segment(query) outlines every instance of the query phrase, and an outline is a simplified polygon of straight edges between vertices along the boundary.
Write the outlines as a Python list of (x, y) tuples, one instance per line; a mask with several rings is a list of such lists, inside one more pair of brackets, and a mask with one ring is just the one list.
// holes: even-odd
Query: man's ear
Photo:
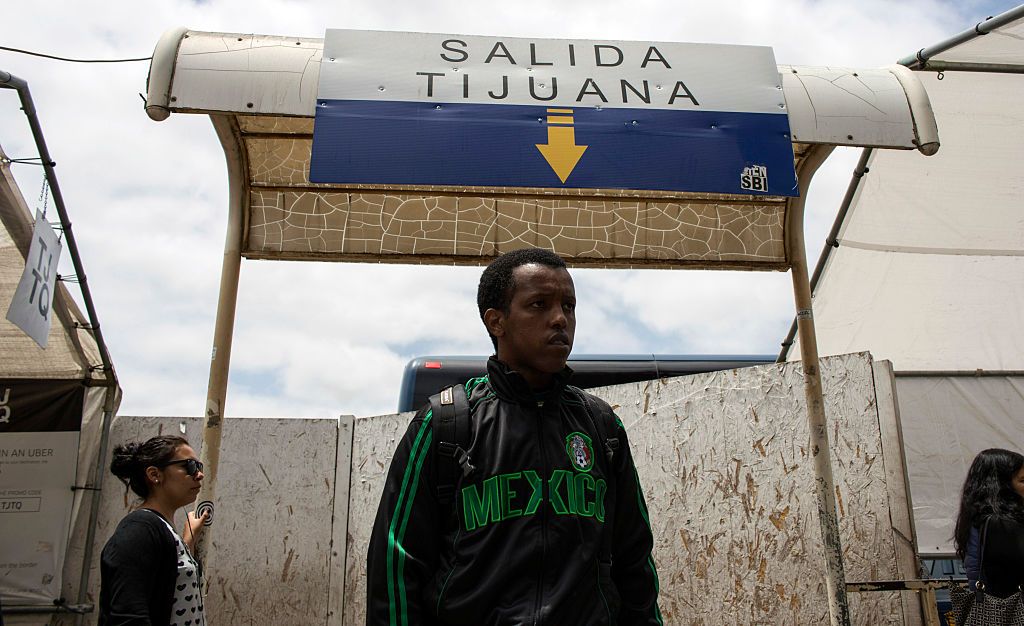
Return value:
[(484, 311), (483, 319), (485, 326), (493, 337), (500, 337), (504, 335), (504, 326), (506, 317), (504, 313), (497, 309), (491, 308)]

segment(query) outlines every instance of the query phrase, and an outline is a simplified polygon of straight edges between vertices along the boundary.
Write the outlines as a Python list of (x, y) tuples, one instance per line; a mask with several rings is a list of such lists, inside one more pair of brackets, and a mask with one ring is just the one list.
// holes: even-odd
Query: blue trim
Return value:
[(780, 114), (581, 107), (572, 108), (576, 145), (588, 147), (563, 185), (536, 146), (548, 143), (547, 105), (517, 105), (341, 100), (318, 100), (309, 180), (313, 183), (568, 188), (600, 188), (752, 194), (740, 187), (740, 175), (745, 166), (762, 165), (768, 170), (767, 192), (759, 195), (798, 196), (787, 114)]

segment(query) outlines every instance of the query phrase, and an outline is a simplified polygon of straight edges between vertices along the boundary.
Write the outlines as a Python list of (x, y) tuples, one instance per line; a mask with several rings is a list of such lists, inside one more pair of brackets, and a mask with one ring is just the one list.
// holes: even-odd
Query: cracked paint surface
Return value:
[(668, 261), (785, 263), (783, 240), (783, 206), (747, 206), (645, 202), (611, 202), (560, 199), (550, 200), (369, 193), (251, 191), (248, 251), (265, 255), (285, 253), (340, 254), (425, 255), (487, 257), (522, 246), (548, 247), (568, 258), (633, 262)]

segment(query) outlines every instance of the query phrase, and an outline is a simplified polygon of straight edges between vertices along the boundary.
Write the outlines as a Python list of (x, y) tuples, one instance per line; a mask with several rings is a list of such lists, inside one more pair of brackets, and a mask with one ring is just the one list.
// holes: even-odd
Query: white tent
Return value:
[[(55, 600), (68, 597), (70, 591), (78, 588), (80, 572), (65, 569), (69, 528), (78, 533), (86, 533), (100, 446), (104, 406), (108, 383), (101, 366), (101, 357), (90, 329), (89, 319), (79, 309), (63, 282), (58, 282), (52, 308), (53, 314), (47, 347), (41, 348), (19, 328), (0, 315), (0, 388), (0, 404), (4, 404), (19, 384), (79, 390), (82, 408), (77, 474), (73, 484), (50, 485), (54, 493), (48, 493), (38, 482), (18, 483), (13, 491), (0, 493), (7, 500), (36, 496), (41, 517), (37, 519), (23, 513), (4, 515), (4, 533), (0, 537), (0, 552), (6, 559), (27, 554), (36, 566), (21, 570), (45, 572), (40, 580), (7, 572), (0, 587), (5, 608), (34, 607), (54, 610)], [(33, 216), (12, 176), (6, 155), (0, 149), (0, 308), (5, 314), (25, 266), (33, 231)], [(0, 426), (0, 434), (8, 435), (19, 416), (15, 413)], [(46, 432), (41, 440), (49, 446), (56, 437)], [(120, 389), (115, 386), (114, 408), (120, 402)], [(45, 466), (36, 463), (34, 471), (45, 474)], [(4, 439), (6, 452), (11, 453), (10, 440)], [(73, 451), (67, 461), (74, 467)], [(56, 220), (56, 211), (51, 211), (49, 219)], [(82, 550), (80, 541), (72, 550)], [(47, 528), (32, 527), (39, 524)]]
[[(840, 214), (835, 239), (826, 249), (813, 299), (821, 355), (870, 350), (876, 358), (891, 360), (895, 369), (920, 554), (953, 554), (952, 531), (964, 475), (974, 455), (988, 446), (1024, 450), (1024, 202), (1024, 75), (1024, 5), (981, 24), (961, 37), (907, 59), (926, 87), (943, 140), (943, 150), (928, 160), (893, 151), (871, 151), (847, 212)], [(799, 351), (790, 347), (787, 358), (799, 359)]]

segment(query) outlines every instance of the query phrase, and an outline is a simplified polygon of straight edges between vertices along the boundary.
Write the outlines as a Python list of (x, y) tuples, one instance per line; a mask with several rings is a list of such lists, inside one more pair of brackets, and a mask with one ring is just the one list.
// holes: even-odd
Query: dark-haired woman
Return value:
[(158, 436), (141, 443), (129, 443), (116, 446), (110, 470), (142, 499), (141, 506), (124, 517), (102, 550), (99, 626), (201, 626), (205, 625), (199, 566), (191, 554), (206, 517), (189, 513), (182, 537), (173, 529), (172, 522), (176, 510), (195, 501), (203, 479), (202, 465), (185, 439), (174, 436)]
[(964, 484), (954, 537), (957, 553), (964, 561), (970, 588), (974, 589), (978, 580), (984, 580), (986, 593), (1005, 598), (1016, 592), (1024, 581), (1024, 456), (1016, 452), (1002, 449), (988, 449), (978, 454), (973, 461)]

